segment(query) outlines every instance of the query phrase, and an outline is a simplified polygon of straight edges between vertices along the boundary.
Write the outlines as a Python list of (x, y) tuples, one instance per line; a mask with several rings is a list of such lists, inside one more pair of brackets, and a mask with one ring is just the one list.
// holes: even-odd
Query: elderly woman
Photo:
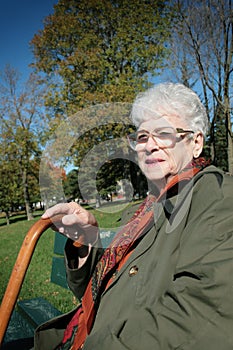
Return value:
[[(136, 132), (128, 136), (130, 145), (137, 155), (139, 165), (151, 185), (149, 195), (139, 207), (132, 207), (125, 215), (125, 225), (105, 251), (100, 246), (97, 222), (93, 215), (75, 203), (58, 204), (45, 212), (43, 218), (52, 217), (57, 214), (64, 214), (59, 231), (69, 237), (65, 248), (68, 280), (71, 289), (82, 302), (78, 309), (39, 328), (35, 338), (35, 349), (134, 350), (166, 350), (170, 349), (207, 350), (233, 350), (233, 344), (233, 214), (233, 178), (205, 162), (200, 156), (208, 123), (204, 108), (196, 94), (181, 84), (164, 83), (158, 85), (139, 95), (132, 107), (132, 119), (137, 128)], [(72, 241), (78, 239), (80, 232), (85, 233), (85, 246), (79, 247), (74, 246)]]

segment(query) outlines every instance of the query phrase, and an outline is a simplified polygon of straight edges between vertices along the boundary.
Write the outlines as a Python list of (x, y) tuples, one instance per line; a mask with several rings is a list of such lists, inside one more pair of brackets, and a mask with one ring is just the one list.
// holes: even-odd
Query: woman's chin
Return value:
[(166, 178), (163, 172), (159, 171), (155, 171), (153, 172), (148, 173), (150, 174), (145, 173), (145, 175), (149, 181), (150, 181), (156, 185), (156, 183), (166, 182)]

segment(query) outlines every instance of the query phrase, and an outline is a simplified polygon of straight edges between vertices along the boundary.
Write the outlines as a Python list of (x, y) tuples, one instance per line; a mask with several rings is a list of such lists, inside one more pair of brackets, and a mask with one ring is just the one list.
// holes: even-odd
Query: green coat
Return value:
[[(170, 349), (183, 350), (233, 350), (233, 344), (233, 177), (224, 174), (213, 166), (209, 166), (195, 176), (192, 186), (188, 185), (181, 190), (179, 194), (155, 205), (155, 224), (142, 239), (122, 269), (115, 277), (112, 284), (103, 294), (93, 328), (84, 345), (84, 350), (166, 350)], [(68, 279), (71, 288), (77, 297), (81, 297), (93, 267), (98, 259), (100, 252), (94, 249), (86, 265), (79, 270), (68, 270)], [(43, 338), (49, 340), (48, 331), (44, 331), (43, 337), (37, 332), (35, 349), (46, 350), (47, 347), (38, 346)], [(129, 211), (126, 215), (131, 216)]]

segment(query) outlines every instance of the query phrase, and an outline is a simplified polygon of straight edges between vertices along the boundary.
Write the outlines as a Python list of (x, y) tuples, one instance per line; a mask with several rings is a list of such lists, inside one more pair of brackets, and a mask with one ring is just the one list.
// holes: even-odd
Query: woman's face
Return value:
[[(193, 134), (193, 138), (190, 138), (190, 134), (185, 133), (183, 134), (177, 134), (177, 137), (173, 144), (168, 147), (162, 147), (156, 142), (156, 138), (149, 137), (147, 142), (141, 144), (136, 147), (139, 165), (146, 177), (161, 189), (195, 157), (199, 156), (202, 150), (203, 144), (203, 137), (201, 133)], [(140, 124), (138, 131), (143, 130), (151, 133), (156, 129), (166, 127), (172, 127), (173, 129), (180, 128), (186, 130), (190, 130), (186, 122), (180, 118), (175, 116), (170, 117), (164, 116), (158, 119), (151, 119)]]

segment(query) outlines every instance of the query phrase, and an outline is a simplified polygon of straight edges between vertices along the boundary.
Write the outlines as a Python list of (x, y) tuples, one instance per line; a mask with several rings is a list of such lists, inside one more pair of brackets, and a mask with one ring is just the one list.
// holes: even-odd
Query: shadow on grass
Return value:
[[(12, 214), (12, 216), (10, 216), (10, 224), (11, 224), (27, 220), (27, 216), (26, 213), (21, 213), (23, 214), (15, 213), (17, 214)], [(3, 215), (0, 219), (0, 227), (8, 225), (5, 217)], [(42, 211), (37, 211), (33, 213), (33, 216), (35, 219), (40, 217), (42, 215)]]

